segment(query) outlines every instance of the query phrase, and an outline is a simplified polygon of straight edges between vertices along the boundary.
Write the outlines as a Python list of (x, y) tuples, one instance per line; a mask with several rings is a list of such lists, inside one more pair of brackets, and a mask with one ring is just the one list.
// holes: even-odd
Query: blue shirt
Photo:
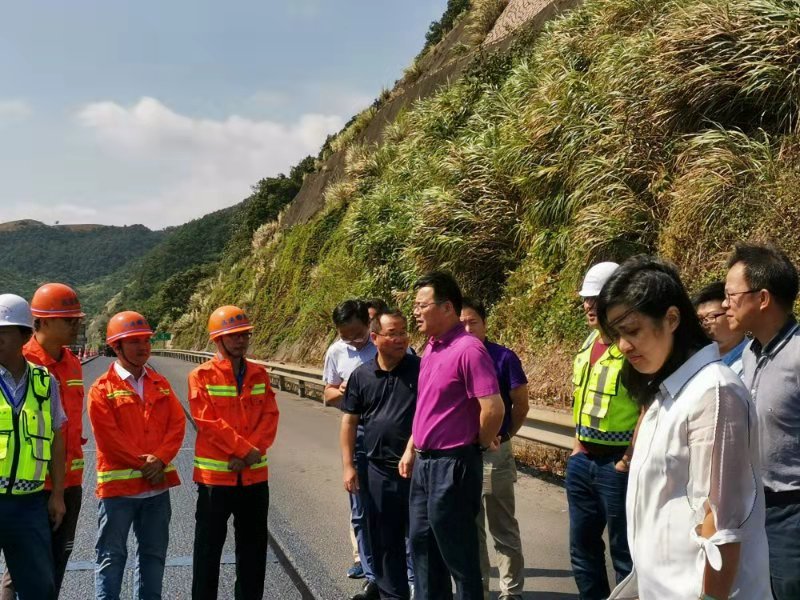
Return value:
[(723, 356), (721, 357), (721, 361), (737, 373), (737, 375), (741, 376), (743, 367), (742, 362), (742, 358), (744, 350), (750, 341), (746, 336), (740, 343)]
[(519, 358), (511, 349), (496, 343), (491, 342), (486, 339), (484, 344), (494, 364), (500, 389), (500, 394), (503, 400), (505, 408), (505, 414), (499, 434), (501, 436), (508, 434), (511, 423), (512, 410), (511, 391), (528, 383)]
[[(28, 382), (28, 367), (26, 362), (25, 372), (19, 381), (15, 380), (10, 372), (0, 364), (0, 376), (6, 389), (12, 394), (13, 398), (8, 399), (16, 415), (20, 413), (27, 392)], [(60, 430), (67, 418), (61, 403), (59, 388), (57, 380), (51, 375), (51, 390), (50, 401), (52, 424), (53, 430)], [(1, 395), (5, 396), (5, 392)]]

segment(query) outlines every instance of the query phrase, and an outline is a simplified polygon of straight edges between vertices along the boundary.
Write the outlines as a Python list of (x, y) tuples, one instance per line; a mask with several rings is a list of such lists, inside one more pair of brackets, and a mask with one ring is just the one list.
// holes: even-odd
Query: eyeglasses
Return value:
[(388, 338), (392, 340), (397, 340), (404, 339), (408, 337), (408, 332), (399, 332), (386, 334), (380, 332), (376, 332), (376, 335)]
[(719, 318), (725, 315), (726, 313), (725, 311), (721, 311), (723, 312), (711, 313), (701, 318), (700, 320), (703, 325), (709, 325), (715, 322)]
[(439, 305), (445, 303), (441, 301), (433, 301), (431, 302), (423, 303), (415, 302), (412, 306), (414, 312), (423, 310), (432, 305)]
[(729, 303), (732, 297), (747, 294), (759, 293), (762, 291), (760, 290), (748, 290), (737, 292), (725, 292), (725, 298)]

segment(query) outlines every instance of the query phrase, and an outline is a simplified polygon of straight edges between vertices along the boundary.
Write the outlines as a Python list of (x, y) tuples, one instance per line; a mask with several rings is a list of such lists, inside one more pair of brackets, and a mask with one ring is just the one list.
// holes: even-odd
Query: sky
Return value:
[(0, 222), (23, 219), (53, 223), (143, 224), (154, 229), (180, 224), (243, 200), (260, 178), (284, 173), (308, 154), (316, 155), (328, 134), (338, 131), (351, 116), (370, 104), (384, 87), (389, 89), (422, 47), (428, 26), (444, 12), (448, 0), (233, 0), (225, 3), (211, 0), (138, 0), (134, 2), (79, 0), (60, 2), (2, 0), (3, 18), (0, 24)]

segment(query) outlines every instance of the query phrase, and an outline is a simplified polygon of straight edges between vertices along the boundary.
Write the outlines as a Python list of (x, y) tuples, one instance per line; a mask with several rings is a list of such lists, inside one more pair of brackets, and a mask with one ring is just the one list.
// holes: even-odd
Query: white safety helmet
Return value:
[(33, 329), (33, 318), (29, 304), (22, 297), (12, 294), (0, 294), (0, 327), (13, 326), (19, 326)]
[(619, 266), (616, 262), (602, 262), (592, 266), (586, 273), (579, 295), (585, 298), (591, 298), (599, 296), (601, 290), (604, 285)]

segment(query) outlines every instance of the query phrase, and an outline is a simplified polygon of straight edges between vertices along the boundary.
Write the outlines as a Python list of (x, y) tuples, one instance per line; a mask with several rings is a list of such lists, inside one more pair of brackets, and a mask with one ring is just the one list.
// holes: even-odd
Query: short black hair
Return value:
[(383, 299), (377, 298), (371, 298), (364, 301), (368, 310), (371, 308), (377, 310), (376, 317), (378, 313), (388, 312), (390, 309), (387, 303)]
[(680, 316), (679, 323), (675, 331), (672, 351), (661, 369), (656, 374), (642, 374), (635, 370), (626, 359), (622, 369), (622, 382), (633, 398), (643, 405), (649, 405), (662, 382), (679, 368), (690, 356), (710, 342), (700, 322), (675, 266), (662, 259), (640, 254), (624, 261), (603, 286), (597, 301), (597, 313), (601, 328), (609, 338), (616, 342), (615, 323), (609, 322), (608, 310), (617, 305), (623, 305), (652, 319), (662, 319), (672, 305), (678, 309)]
[(374, 333), (380, 333), (382, 328), (381, 319), (383, 316), (387, 316), (402, 319), (407, 326), (407, 318), (400, 309), (386, 307), (386, 310), (377, 313), (370, 323), (370, 331)]
[(469, 297), (464, 297), (462, 300), (462, 309), (470, 309), (476, 312), (485, 323), (487, 317), (487, 313), (485, 305), (481, 302), (473, 298)]
[(365, 325), (369, 325), (369, 316), (366, 303), (357, 299), (351, 299), (343, 302), (336, 306), (332, 314), (332, 321), (336, 327), (342, 326), (356, 319), (360, 321)]
[(449, 273), (442, 271), (432, 271), (421, 277), (414, 283), (414, 289), (418, 290), (424, 287), (432, 287), (434, 294), (434, 298), (437, 303), (451, 302), (457, 315), (459, 315), (462, 309), (463, 297), (458, 284), (454, 277)]
[(751, 289), (769, 291), (779, 305), (786, 310), (791, 311), (798, 294), (798, 274), (797, 269), (785, 253), (772, 245), (746, 244), (737, 244), (728, 261), (728, 269), (741, 262), (744, 266), (744, 275)]
[(708, 284), (696, 293), (692, 300), (693, 304), (696, 310), (701, 304), (717, 301), (721, 302), (725, 300), (725, 284), (721, 281), (715, 281), (715, 282)]

